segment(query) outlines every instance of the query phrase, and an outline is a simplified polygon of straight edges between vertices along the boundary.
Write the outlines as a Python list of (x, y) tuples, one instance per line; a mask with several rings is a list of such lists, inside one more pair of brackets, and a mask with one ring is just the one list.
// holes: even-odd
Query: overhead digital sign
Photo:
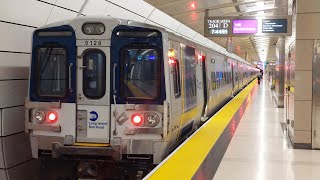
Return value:
[(263, 19), (262, 22), (262, 33), (287, 33), (287, 19)]
[(256, 19), (239, 19), (235, 20), (234, 18), (233, 23), (233, 34), (256, 34), (258, 30), (258, 20)]
[(204, 17), (204, 37), (225, 37), (246, 36), (292, 36), (292, 16), (269, 16), (265, 17), (245, 16), (224, 16), (220, 17)]
[(217, 18), (213, 20), (208, 20), (208, 25), (209, 33), (214, 35), (217, 36), (221, 36), (230, 35), (231, 33), (231, 20), (227, 18)]

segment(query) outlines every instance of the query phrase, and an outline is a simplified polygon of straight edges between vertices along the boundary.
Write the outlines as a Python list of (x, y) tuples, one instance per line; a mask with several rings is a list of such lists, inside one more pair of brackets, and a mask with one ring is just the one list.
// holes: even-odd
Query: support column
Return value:
[[(284, 80), (285, 74), (285, 37), (279, 37), (276, 47), (277, 56), (277, 60), (275, 68), (275, 82), (276, 80), (275, 89), (275, 98), (277, 105), (278, 108), (283, 108), (284, 106), (284, 94), (285, 78)], [(288, 15), (288, 0), (275, 0), (275, 4), (273, 5), (278, 9), (275, 9), (274, 14), (275, 15)]]
[(277, 56), (276, 69), (275, 73), (276, 73), (275, 93), (275, 97), (278, 109), (279, 108), (283, 108), (284, 106), (284, 84), (285, 78), (284, 80), (285, 72), (285, 39), (284, 37), (280, 37), (278, 40), (276, 47)]
[(320, 132), (316, 132), (316, 127), (320, 123), (319, 116), (312, 121), (312, 106), (314, 102), (312, 91), (313, 87), (313, 83), (312, 79), (317, 78), (312, 76), (313, 69), (318, 72), (317, 67), (313, 67), (314, 47), (314, 41), (320, 39), (320, 5), (319, 0), (296, 0), (297, 5), (296, 37), (296, 56), (295, 69), (294, 114), (294, 127), (293, 142), (295, 148), (320, 148), (315, 142), (320, 138), (318, 135)]

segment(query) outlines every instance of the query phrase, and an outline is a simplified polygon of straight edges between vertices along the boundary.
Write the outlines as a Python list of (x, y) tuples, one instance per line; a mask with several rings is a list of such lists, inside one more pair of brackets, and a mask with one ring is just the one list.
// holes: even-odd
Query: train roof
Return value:
[[(78, 16), (78, 17), (71, 19), (57, 22), (46, 25), (36, 29), (41, 29), (53, 27), (65, 25), (69, 25), (73, 22), (76, 21), (89, 20), (93, 20), (101, 19), (113, 21), (118, 22), (119, 25), (124, 25), (141, 27), (152, 28), (160, 30), (160, 31), (172, 33), (195, 43), (220, 53), (226, 55), (226, 56), (246, 64), (253, 66), (253, 64), (249, 63), (242, 58), (233, 53), (228, 52), (225, 48), (208, 39), (207, 43), (202, 43), (193, 39), (191, 39), (183, 35), (166, 28), (165, 27), (157, 26), (146, 23), (139, 22), (131, 20), (115, 18), (113, 18), (109, 16)], [(201, 35), (203, 39), (205, 37)]]

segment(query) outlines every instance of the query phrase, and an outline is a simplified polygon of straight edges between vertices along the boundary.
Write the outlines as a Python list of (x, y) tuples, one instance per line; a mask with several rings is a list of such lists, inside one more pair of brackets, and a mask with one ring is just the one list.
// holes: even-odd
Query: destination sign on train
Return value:
[(292, 36), (292, 16), (266, 16), (262, 17), (248, 16), (221, 16), (217, 17), (204, 17), (204, 37), (223, 37), (244, 36)]

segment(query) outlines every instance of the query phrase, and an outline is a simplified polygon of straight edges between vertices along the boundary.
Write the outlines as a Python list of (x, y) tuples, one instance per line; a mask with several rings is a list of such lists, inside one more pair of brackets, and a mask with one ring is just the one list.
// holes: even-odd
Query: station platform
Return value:
[(284, 108), (277, 108), (272, 98), (272, 93), (266, 80), (262, 81), (259, 86), (256, 80), (250, 84), (215, 115), (174, 152), (169, 156), (150, 173), (143, 179), (187, 179), (242, 180), (257, 180), (270, 179), (307, 180), (319, 179), (320, 175), (320, 152), (315, 150), (304, 150), (294, 149), (287, 137), (285, 129), (281, 125), (285, 120)]
[(285, 122), (285, 113), (283, 108), (276, 108), (272, 98), (272, 92), (269, 87), (268, 83), (265, 81), (258, 86), (252, 97), (251, 103), (248, 106), (245, 113), (242, 118), (214, 177), (213, 180), (264, 180), (314, 180), (318, 180), (320, 176), (320, 151), (314, 150), (307, 150), (293, 149), (287, 137), (284, 129), (282, 128), (281, 123)]

